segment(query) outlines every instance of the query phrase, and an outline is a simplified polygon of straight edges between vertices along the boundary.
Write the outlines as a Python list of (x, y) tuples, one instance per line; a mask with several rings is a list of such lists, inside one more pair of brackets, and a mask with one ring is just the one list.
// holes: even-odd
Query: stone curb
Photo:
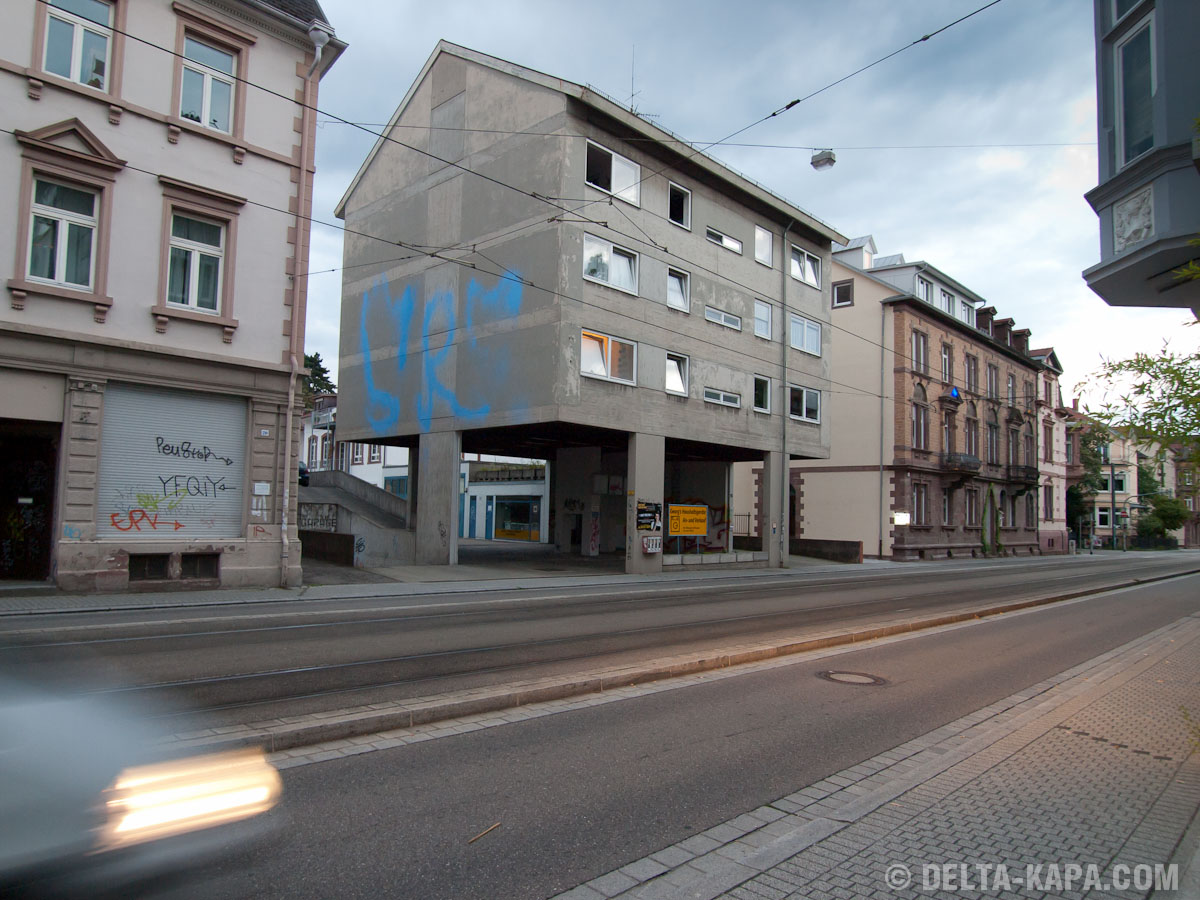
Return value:
[(1197, 570), (1130, 580), (1113, 585), (961, 611), (926, 618), (886, 623), (856, 630), (843, 629), (780, 642), (739, 646), (728, 650), (670, 657), (583, 674), (525, 681), (407, 700), (255, 722), (239, 726), (225, 726), (171, 735), (161, 743), (176, 752), (205, 752), (254, 746), (275, 752), (364, 735), (406, 728), (467, 716), (501, 711), (536, 703), (604, 692), (623, 687), (677, 677), (966, 622), (1119, 589), (1196, 574)]

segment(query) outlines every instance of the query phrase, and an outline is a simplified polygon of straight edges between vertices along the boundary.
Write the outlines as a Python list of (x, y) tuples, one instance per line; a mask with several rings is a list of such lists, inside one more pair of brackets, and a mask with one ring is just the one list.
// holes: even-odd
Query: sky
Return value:
[[(1185, 329), (1188, 310), (1110, 307), (1087, 287), (1080, 273), (1099, 261), (1099, 221), (1082, 196), (1097, 184), (1095, 66), (1092, 0), (1004, 0), (923, 42), (913, 43), (982, 7), (989, 0), (783, 0), (779, 2), (696, 0), (584, 3), (568, 0), (441, 1), (320, 0), (329, 20), (348, 48), (320, 83), (320, 109), (377, 131), (387, 122), (441, 38), (600, 91), (693, 143), (709, 144), (900, 49), (904, 51), (708, 151), (710, 155), (851, 237), (872, 234), (880, 254), (927, 261), (986, 299), (1003, 316), (1032, 331), (1031, 347), (1054, 347), (1062, 364), (1064, 397), (1102, 398), (1085, 384), (1104, 358), (1125, 358), (1134, 353), (1192, 349), (1200, 342), (1200, 327)], [(333, 211), (376, 140), (371, 134), (318, 115), (306, 352), (318, 352), (337, 380), (342, 238)], [(818, 172), (809, 165), (813, 146), (835, 150), (837, 165)]]

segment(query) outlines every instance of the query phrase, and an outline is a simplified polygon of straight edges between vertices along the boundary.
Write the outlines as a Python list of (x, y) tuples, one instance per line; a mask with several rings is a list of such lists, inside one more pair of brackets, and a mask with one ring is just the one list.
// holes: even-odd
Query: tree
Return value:
[(322, 361), (319, 353), (304, 355), (305, 366), (308, 370), (303, 389), (305, 409), (311, 409), (313, 405), (313, 399), (316, 394), (336, 392), (336, 386), (332, 381), (329, 371)]
[[(1078, 461), (1084, 471), (1081, 479), (1069, 487), (1066, 493), (1066, 511), (1068, 526), (1075, 525), (1083, 518), (1090, 518), (1091, 512), (1088, 500), (1103, 487), (1102, 468), (1103, 462), (1102, 449), (1110, 440), (1110, 432), (1102, 425), (1092, 422), (1081, 421), (1073, 424), (1071, 428), (1078, 436)], [(1083, 535), (1079, 534), (1079, 539), (1083, 540)]]
[(1155, 441), (1163, 446), (1178, 444), (1183, 445), (1185, 457), (1195, 458), (1200, 447), (1200, 351), (1177, 352), (1165, 346), (1160, 355), (1139, 353), (1128, 359), (1104, 362), (1095, 375), (1118, 398), (1106, 401), (1097, 409), (1088, 409), (1090, 414), (1108, 426), (1125, 432), (1139, 442)]
[(1173, 531), (1182, 527), (1191, 516), (1191, 512), (1183, 500), (1164, 494), (1158, 494), (1151, 498), (1152, 516), (1160, 521), (1165, 531)]

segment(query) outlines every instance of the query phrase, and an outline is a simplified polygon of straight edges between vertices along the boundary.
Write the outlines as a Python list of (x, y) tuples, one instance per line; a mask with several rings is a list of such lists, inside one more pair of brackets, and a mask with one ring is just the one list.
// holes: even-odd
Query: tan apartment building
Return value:
[(835, 252), (831, 272), (832, 389), (839, 397), (828, 460), (792, 461), (793, 533), (807, 539), (862, 541), (864, 555), (910, 560), (949, 556), (1039, 553), (1036, 384), (1043, 365), (1029, 356), (1028, 331), (1015, 329), (1011, 320), (997, 319), (982, 298), (930, 264), (877, 255), (873, 240), (866, 236)]
[(294, 519), (299, 400), (317, 82), (343, 49), (316, 0), (17, 0), (9, 4), (0, 43), (0, 103), (9, 133), (0, 144), (0, 277), (6, 289), (0, 325), (0, 578), (46, 580), (71, 590), (120, 590), (128, 587), (298, 584), (300, 558)]

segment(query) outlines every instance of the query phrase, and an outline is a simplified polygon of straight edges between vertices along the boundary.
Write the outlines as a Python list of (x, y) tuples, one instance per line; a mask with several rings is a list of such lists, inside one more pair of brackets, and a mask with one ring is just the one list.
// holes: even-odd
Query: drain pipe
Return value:
[(782, 474), (780, 489), (782, 497), (779, 534), (780, 552), (780, 568), (787, 568), (790, 553), (790, 457), (788, 452), (787, 433), (789, 414), (789, 401), (788, 356), (790, 322), (788, 317), (787, 302), (789, 247), (788, 233), (795, 223), (794, 218), (789, 220), (782, 233), (781, 258), (781, 292), (780, 296), (781, 322), (781, 360), (782, 380), (780, 393)]
[(314, 77), (324, 48), (331, 36), (329, 29), (315, 21), (307, 31), (314, 48), (314, 60), (304, 79), (300, 135), (299, 172), (295, 226), (295, 269), (293, 273), (289, 353), (290, 373), (285, 425), (280, 545), (280, 587), (288, 587), (288, 572), (290, 563), (289, 516), (293, 479), (292, 454), (296, 385), (302, 369), (298, 362), (298, 355), (302, 356), (306, 295), (301, 286), (308, 273), (298, 271), (302, 265), (307, 269), (309, 228), (307, 220), (310, 210), (309, 173), (313, 148), (309, 133), (312, 129)]
[(879, 478), (878, 557), (883, 560), (885, 509), (885, 459), (884, 452), (885, 444), (886, 408), (885, 392), (886, 349), (885, 345), (887, 317), (890, 307), (881, 306), (881, 335), (879, 344), (881, 349), (880, 378), (880, 393)]

